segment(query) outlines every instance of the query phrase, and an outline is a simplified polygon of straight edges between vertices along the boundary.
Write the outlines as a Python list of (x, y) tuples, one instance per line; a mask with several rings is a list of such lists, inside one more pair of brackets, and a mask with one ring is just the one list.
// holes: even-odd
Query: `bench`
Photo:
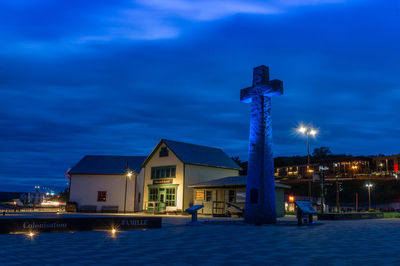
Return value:
[(102, 206), (102, 208), (101, 212), (106, 213), (118, 213), (118, 206)]
[(80, 205), (79, 212), (92, 213), (96, 213), (97, 211), (97, 206), (95, 205), (82, 205), (81, 207)]

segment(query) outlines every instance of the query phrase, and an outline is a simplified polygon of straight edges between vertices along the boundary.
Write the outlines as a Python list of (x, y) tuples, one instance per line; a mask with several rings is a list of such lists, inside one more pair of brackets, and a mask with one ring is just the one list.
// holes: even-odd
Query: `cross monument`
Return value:
[(272, 129), (271, 106), (271, 97), (283, 94), (283, 82), (277, 79), (269, 80), (269, 70), (267, 66), (262, 65), (253, 69), (253, 86), (240, 90), (240, 101), (251, 104), (250, 132), (249, 139), (249, 150), (247, 179), (245, 209), (244, 214), (246, 223), (255, 224), (259, 225), (276, 222), (276, 208), (275, 191), (274, 168), (272, 145)]

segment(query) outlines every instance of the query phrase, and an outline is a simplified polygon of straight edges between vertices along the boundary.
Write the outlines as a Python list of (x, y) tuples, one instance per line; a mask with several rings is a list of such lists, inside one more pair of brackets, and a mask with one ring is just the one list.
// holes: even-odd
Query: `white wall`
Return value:
[[(102, 206), (118, 206), (119, 213), (124, 211), (126, 175), (71, 175), (70, 201), (78, 203), (78, 208), (83, 205), (97, 205), (97, 211), (101, 211)], [(129, 212), (133, 212), (135, 203), (135, 179), (140, 182), (139, 178), (143, 178), (143, 173), (142, 175), (134, 176), (128, 179), (127, 184), (126, 211)], [(104, 202), (97, 202), (98, 191), (107, 191), (107, 200)], [(136, 190), (136, 195), (143, 190)]]
[(144, 195), (143, 191), (144, 187), (144, 169), (142, 168), (138, 176), (137, 177), (136, 184), (136, 188), (135, 195), (136, 193), (135, 199), (135, 203), (134, 210), (137, 212), (142, 211)]

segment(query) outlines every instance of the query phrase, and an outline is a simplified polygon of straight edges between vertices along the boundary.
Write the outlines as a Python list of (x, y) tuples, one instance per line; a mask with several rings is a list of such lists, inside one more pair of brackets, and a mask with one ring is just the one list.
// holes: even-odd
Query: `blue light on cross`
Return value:
[(245, 223), (256, 224), (276, 223), (275, 184), (272, 145), (272, 128), (271, 105), (271, 97), (283, 94), (283, 82), (279, 80), (269, 80), (269, 68), (263, 65), (253, 69), (253, 86), (240, 90), (240, 101), (247, 103), (251, 103), (250, 129), (249, 138), (249, 148), (248, 167), (246, 191), (245, 212)]
[(250, 103), (253, 97), (261, 95), (269, 97), (277, 96), (283, 94), (283, 82), (277, 79), (269, 80), (269, 70), (267, 66), (264, 65), (254, 68), (253, 73), (253, 86), (240, 90), (240, 100), (245, 103)]

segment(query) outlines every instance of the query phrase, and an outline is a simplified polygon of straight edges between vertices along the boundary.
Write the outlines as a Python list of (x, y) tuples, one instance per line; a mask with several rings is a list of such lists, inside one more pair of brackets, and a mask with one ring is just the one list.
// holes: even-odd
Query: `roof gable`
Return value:
[(156, 147), (143, 164), (145, 166), (155, 153), (161, 145), (163, 143), (174, 153), (179, 160), (186, 164), (190, 164), (206, 166), (234, 169), (240, 170), (241, 168), (224, 152), (221, 149), (205, 146), (181, 142), (163, 139), (162, 138)]
[(122, 174), (126, 173), (126, 169), (128, 165), (130, 170), (137, 174), (140, 172), (142, 163), (147, 158), (144, 156), (109, 156), (97, 155), (93, 156), (91, 155), (87, 155), (78, 162), (69, 172), (69, 174)]

